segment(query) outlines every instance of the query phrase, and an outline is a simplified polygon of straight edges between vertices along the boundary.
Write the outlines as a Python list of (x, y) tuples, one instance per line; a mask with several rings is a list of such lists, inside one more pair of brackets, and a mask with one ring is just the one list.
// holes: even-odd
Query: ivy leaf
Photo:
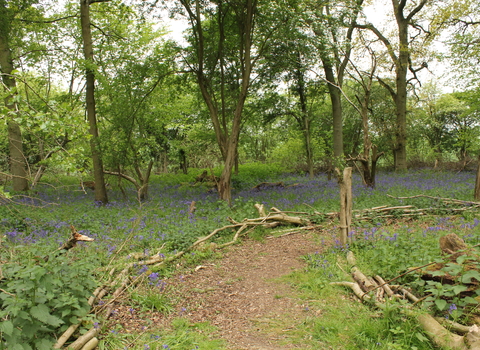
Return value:
[(435, 304), (440, 311), (444, 310), (447, 304), (447, 301), (446, 301), (442, 299), (436, 299), (435, 302)]

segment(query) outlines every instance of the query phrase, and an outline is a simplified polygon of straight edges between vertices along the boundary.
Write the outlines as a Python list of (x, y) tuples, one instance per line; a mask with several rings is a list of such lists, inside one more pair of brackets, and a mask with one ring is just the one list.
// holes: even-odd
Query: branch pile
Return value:
[[(395, 280), (411, 272), (435, 265), (437, 263), (430, 263), (410, 270), (405, 273), (386, 282), (381, 276), (368, 277), (362, 273), (360, 269), (356, 266), (355, 258), (352, 252), (348, 252), (347, 257), (347, 261), (351, 267), (351, 275), (352, 281), (332, 282), (330, 284), (350, 288), (355, 295), (363, 302), (369, 303), (380, 309), (385, 309), (384, 303), (386, 299), (404, 299), (410, 301), (413, 305), (402, 307), (405, 314), (411, 317), (415, 317), (421, 327), (435, 344), (440, 347), (456, 350), (480, 350), (480, 329), (478, 325), (466, 326), (450, 321), (445, 318), (436, 318), (428, 314), (419, 314), (414, 312), (412, 307), (424, 300), (417, 297), (408, 289), (400, 285), (394, 285), (390, 283)], [(443, 252), (449, 251), (453, 256), (465, 253), (462, 251), (463, 245), (458, 245), (460, 238), (453, 234), (449, 234), (447, 238), (442, 237), (440, 241)], [(451, 250), (452, 246), (450, 242), (454, 242), (454, 251)]]
[[(400, 200), (410, 199), (425, 198), (435, 201), (437, 204), (431, 206), (426, 208), (418, 208), (413, 205), (408, 205), (392, 206), (386, 205), (360, 210), (353, 210), (352, 220), (361, 221), (371, 221), (377, 219), (414, 218), (420, 216), (443, 214), (456, 214), (480, 208), (480, 202), (466, 201), (448, 198), (420, 195), (408, 197), (395, 197), (388, 195), (388, 197)], [(315, 215), (332, 220), (337, 218), (339, 214), (338, 212), (333, 212), (325, 213), (315, 212)]]

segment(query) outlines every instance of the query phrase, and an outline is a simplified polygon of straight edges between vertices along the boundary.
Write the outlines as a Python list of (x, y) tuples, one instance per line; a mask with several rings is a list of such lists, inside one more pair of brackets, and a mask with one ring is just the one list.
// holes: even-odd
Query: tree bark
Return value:
[(340, 239), (340, 244), (345, 247), (347, 243), (351, 243), (348, 234), (350, 231), (352, 216), (352, 167), (344, 168), (343, 174), (337, 167), (336, 172), (338, 177), (338, 181), (340, 189), (340, 208), (339, 217)]
[(398, 58), (398, 62), (395, 64), (396, 78), (396, 92), (394, 100), (396, 107), (396, 134), (395, 157), (395, 169), (400, 171), (407, 170), (407, 153), (406, 149), (407, 135), (406, 129), (407, 121), (407, 74), (410, 54), (409, 50), (408, 33), (408, 26), (409, 24), (403, 13), (403, 8), (401, 8), (397, 0), (392, 0), (396, 19), (398, 27), (398, 34), (400, 46)]
[(108, 198), (104, 178), (103, 164), (100, 145), (96, 114), (95, 89), (95, 74), (93, 66), (93, 48), (91, 31), (90, 26), (90, 16), (89, 5), (94, 1), (88, 0), (80, 0), (81, 22), (84, 55), (86, 62), (86, 108), (89, 125), (89, 132), (91, 136), (90, 144), (92, 155), (92, 160), (94, 173), (95, 189), (95, 201), (104, 204), (108, 203)]
[(14, 120), (14, 116), (18, 114), (18, 108), (13, 99), (15, 93), (16, 83), (15, 78), (11, 75), (14, 69), (11, 49), (9, 45), (10, 27), (8, 12), (5, 1), (0, 1), (0, 71), (2, 74), (2, 80), (6, 89), (10, 92), (5, 99), (5, 104), (9, 112), (7, 118), (7, 128), (9, 143), (9, 162), (14, 191), (25, 191), (29, 188), (27, 179), (26, 160), (23, 150), (23, 140), (20, 125)]
[(297, 58), (295, 70), (296, 84), (297, 84), (296, 89), (300, 102), (300, 109), (301, 117), (295, 116), (300, 127), (303, 132), (306, 155), (307, 166), (307, 170), (310, 178), (314, 178), (314, 173), (313, 150), (311, 136), (311, 123), (310, 119), (308, 115), (307, 102), (307, 95), (305, 79), (303, 69), (301, 64), (302, 60), (301, 52), (297, 49)]
[(478, 162), (476, 175), (476, 179), (474, 191), (474, 200), (476, 201), (480, 201), (480, 154), (477, 159), (478, 159)]

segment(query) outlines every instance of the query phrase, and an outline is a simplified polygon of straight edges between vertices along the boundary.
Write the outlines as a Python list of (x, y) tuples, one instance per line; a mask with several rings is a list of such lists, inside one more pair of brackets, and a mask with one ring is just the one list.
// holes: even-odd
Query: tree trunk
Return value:
[(296, 84), (297, 84), (296, 89), (300, 102), (300, 110), (301, 116), (296, 118), (299, 124), (300, 128), (303, 132), (306, 156), (307, 168), (308, 173), (310, 178), (314, 177), (313, 149), (312, 145), (311, 136), (311, 126), (310, 119), (308, 115), (307, 100), (307, 95), (305, 79), (304, 73), (304, 69), (302, 66), (302, 57), (301, 52), (297, 49), (297, 58), (295, 70)]
[(476, 179), (474, 191), (474, 200), (476, 201), (480, 201), (480, 154), (477, 159), (478, 159), (477, 171), (476, 175)]
[(333, 154), (335, 158), (341, 158), (344, 152), (343, 145), (343, 120), (342, 116), (341, 93), (340, 89), (337, 85), (334, 76), (332, 67), (328, 67), (324, 65), (324, 69), (328, 82), (329, 95), (331, 100), (332, 106), (333, 139)]
[(395, 163), (395, 169), (401, 171), (407, 170), (407, 151), (406, 147), (407, 139), (407, 74), (410, 62), (409, 40), (408, 33), (409, 25), (411, 25), (413, 16), (419, 12), (426, 4), (428, 0), (421, 0), (411, 12), (406, 17), (403, 11), (405, 10), (405, 1), (392, 0), (393, 7), (398, 29), (399, 51), (397, 60), (394, 59), (396, 75), (396, 93), (394, 98), (396, 107), (396, 132)]
[[(242, 35), (238, 47), (238, 53), (241, 62), (238, 74), (241, 78), (241, 84), (239, 89), (234, 112), (231, 120), (227, 120), (229, 112), (226, 105), (229, 101), (225, 94), (227, 80), (224, 74), (224, 60), (226, 54), (223, 47), (225, 39), (225, 27), (222, 22), (226, 14), (220, 1), (217, 8), (219, 21), (218, 33), (219, 38), (216, 50), (216, 59), (219, 63), (219, 67), (209, 75), (205, 66), (209, 59), (205, 57), (210, 54), (205, 47), (206, 37), (202, 25), (201, 1), (197, 0), (193, 3), (196, 7), (192, 9), (190, 1), (181, 1), (189, 16), (192, 26), (192, 30), (195, 34), (196, 42), (195, 54), (198, 66), (196, 70), (197, 81), (203, 98), (209, 111), (216, 137), (224, 162), (224, 166), (217, 187), (220, 199), (224, 200), (231, 204), (231, 177), (238, 151), (238, 145), (243, 109), (249, 88), (253, 62), (251, 57), (252, 39), (256, 6), (256, 0), (247, 0), (238, 2), (240, 18), (238, 20), (238, 29)], [(219, 78), (220, 83), (211, 76), (215, 75)], [(213, 87), (218, 88), (216, 95)]]
[(92, 160), (94, 172), (95, 190), (95, 201), (104, 204), (108, 203), (107, 193), (104, 178), (103, 163), (101, 153), (99, 138), (96, 115), (95, 94), (94, 95), (95, 85), (95, 75), (93, 67), (93, 48), (90, 24), (90, 19), (89, 6), (92, 1), (88, 0), (80, 0), (81, 20), (81, 24), (83, 43), (84, 55), (86, 62), (86, 106), (88, 122), (89, 122), (90, 144), (92, 155)]
[(21, 129), (18, 123), (14, 120), (14, 116), (17, 115), (17, 106), (13, 99), (13, 95), (15, 92), (16, 83), (14, 77), (10, 75), (14, 69), (11, 54), (11, 50), (9, 44), (9, 35), (10, 25), (5, 2), (2, 1), (0, 8), (0, 70), (2, 74), (2, 78), (4, 85), (10, 92), (5, 99), (5, 105), (10, 112), (7, 117), (7, 127), (9, 143), (9, 158), (10, 170), (12, 177), (14, 191), (24, 191), (28, 190), (27, 172), (26, 167), (27, 163), (23, 151), (23, 142)]

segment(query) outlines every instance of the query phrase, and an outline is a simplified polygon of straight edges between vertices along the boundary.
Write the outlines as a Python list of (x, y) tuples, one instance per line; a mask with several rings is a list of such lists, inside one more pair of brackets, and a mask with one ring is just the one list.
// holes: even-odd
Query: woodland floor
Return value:
[[(302, 344), (286, 344), (284, 333), (307, 317), (306, 307), (296, 295), (294, 289), (279, 278), (306, 266), (301, 256), (311, 253), (319, 252), (324, 249), (319, 238), (318, 232), (309, 232), (268, 239), (261, 241), (249, 239), (240, 244), (229, 247), (219, 259), (203, 262), (199, 268), (192, 267), (170, 278), (167, 282), (166, 292), (178, 302), (173, 316), (166, 317), (159, 313), (141, 314), (132, 313), (126, 303), (118, 304), (113, 321), (121, 324), (125, 332), (139, 335), (145, 327), (168, 326), (169, 318), (181, 315), (194, 323), (207, 321), (219, 329), (214, 337), (224, 339), (229, 349), (276, 350), (301, 348)], [(289, 329), (278, 329), (275, 325), (280, 325)]]

